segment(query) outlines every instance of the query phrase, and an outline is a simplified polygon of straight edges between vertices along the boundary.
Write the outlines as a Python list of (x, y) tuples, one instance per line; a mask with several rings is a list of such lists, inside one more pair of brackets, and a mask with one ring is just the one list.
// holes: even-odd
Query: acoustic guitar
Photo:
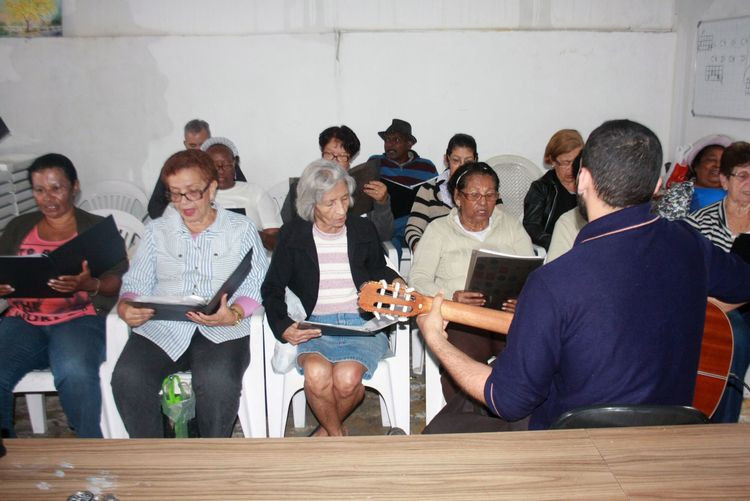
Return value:
[[(730, 370), (733, 353), (733, 332), (728, 318), (718, 306), (709, 300), (707, 307), (703, 338), (694, 394), (693, 406), (709, 417), (713, 415), (724, 391)], [(364, 311), (401, 317), (410, 317), (429, 312), (432, 308), (433, 298), (404, 288), (398, 284), (389, 285), (376, 282), (366, 282), (360, 290), (358, 304)], [(503, 334), (507, 334), (513, 318), (511, 313), (444, 300), (441, 309), (441, 315), (446, 320)]]

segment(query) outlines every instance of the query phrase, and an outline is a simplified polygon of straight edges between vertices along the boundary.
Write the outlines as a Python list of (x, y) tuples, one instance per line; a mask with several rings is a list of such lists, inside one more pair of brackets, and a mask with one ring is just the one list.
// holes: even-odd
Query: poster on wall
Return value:
[(750, 119), (750, 16), (699, 22), (697, 28), (694, 96), (693, 103), (693, 115), (720, 117), (725, 118)]
[(62, 0), (0, 0), (0, 37), (39, 37), (62, 36)]

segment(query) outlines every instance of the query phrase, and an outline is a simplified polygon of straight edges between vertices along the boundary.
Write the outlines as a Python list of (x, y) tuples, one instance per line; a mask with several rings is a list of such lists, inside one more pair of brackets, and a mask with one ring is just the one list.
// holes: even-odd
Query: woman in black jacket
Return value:
[(577, 203), (575, 183), (575, 176), (573, 165), (583, 146), (583, 139), (578, 131), (571, 129), (564, 129), (555, 133), (549, 141), (545, 149), (544, 162), (554, 168), (532, 183), (524, 200), (524, 210), (523, 225), (534, 243), (548, 249), (555, 224), (560, 215), (575, 207)]

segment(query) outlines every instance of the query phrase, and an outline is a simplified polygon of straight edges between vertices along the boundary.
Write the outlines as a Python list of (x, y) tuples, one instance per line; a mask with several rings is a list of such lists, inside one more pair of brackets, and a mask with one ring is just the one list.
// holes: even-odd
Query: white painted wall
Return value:
[(555, 129), (577, 127), (584, 135), (607, 118), (630, 117), (651, 126), (671, 150), (673, 110), (672, 100), (677, 34), (671, 32), (673, 1), (566, 0), (466, 1), (391, 0), (378, 2), (314, 1), (120, 1), (68, 0), (64, 2), (64, 39), (0, 39), (0, 113), (14, 134), (0, 145), (0, 150), (58, 151), (69, 155), (80, 169), (83, 186), (105, 178), (128, 179), (149, 191), (166, 156), (181, 147), (182, 125), (195, 116), (210, 121), (214, 135), (226, 135), (238, 143), (244, 171), (266, 188), (298, 172), (318, 154), (317, 133), (329, 125), (344, 122), (355, 129), (363, 143), (360, 161), (383, 150), (377, 134), (396, 116), (413, 122), (417, 152), (439, 163), (449, 136), (459, 131), (475, 134), (482, 158), (504, 153), (520, 154), (540, 163), (545, 143)]
[(688, 144), (708, 134), (725, 134), (738, 140), (750, 141), (750, 121), (744, 120), (715, 118), (692, 115), (697, 24), (700, 21), (730, 18), (750, 15), (750, 3), (746, 0), (680, 0), (675, 3), (675, 26), (678, 48), (675, 60), (675, 83), (673, 105), (671, 142), (675, 147), (681, 144)]

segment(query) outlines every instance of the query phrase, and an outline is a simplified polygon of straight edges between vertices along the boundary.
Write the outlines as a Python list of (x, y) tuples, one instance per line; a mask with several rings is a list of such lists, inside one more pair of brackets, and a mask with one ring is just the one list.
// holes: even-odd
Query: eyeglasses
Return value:
[(329, 152), (324, 152), (323, 151), (322, 156), (325, 160), (341, 161), (348, 162), (351, 158), (352, 157), (348, 154), (337, 154), (339, 155)]
[(222, 162), (214, 162), (216, 168), (220, 171), (227, 169), (231, 169), (235, 167), (235, 166), (234, 162), (230, 162), (226, 163)]
[(166, 198), (173, 203), (177, 203), (181, 201), (182, 197), (184, 197), (189, 201), (196, 201), (200, 200), (208, 189), (210, 184), (201, 190), (196, 189), (190, 190), (186, 193), (174, 192), (168, 189), (165, 193)]
[(575, 161), (575, 159), (569, 160), (559, 160), (555, 159), (554, 164), (562, 167), (567, 167), (572, 166)]
[(740, 183), (744, 183), (750, 179), (750, 173), (746, 172), (742, 171), (744, 172), (730, 174), (731, 177), (735, 177)]
[(484, 193), (486, 194), (481, 194), (477, 192), (468, 193), (463, 191), (459, 192), (468, 200), (472, 202), (477, 202), (480, 198), (484, 198), (488, 202), (493, 202), (497, 201), (499, 195), (497, 191), (490, 192)]

